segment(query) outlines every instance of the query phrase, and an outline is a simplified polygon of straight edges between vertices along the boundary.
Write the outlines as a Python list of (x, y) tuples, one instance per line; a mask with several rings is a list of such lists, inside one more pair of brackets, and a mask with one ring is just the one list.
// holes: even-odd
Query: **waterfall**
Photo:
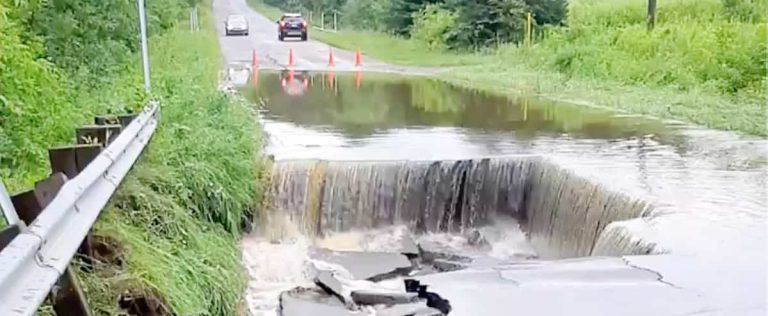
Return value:
[[(271, 193), (261, 218), (266, 220), (262, 225), (274, 225), (270, 221), (278, 216), (286, 216), (307, 236), (323, 235), (328, 233), (401, 224), (407, 225), (417, 233), (432, 232), (459, 232), (464, 229), (486, 225), (495, 217), (501, 215), (513, 217), (523, 226), (533, 246), (545, 258), (569, 257), (590, 255), (598, 242), (606, 252), (647, 253), (649, 246), (641, 242), (627, 243), (623, 234), (603, 234), (609, 224), (642, 216), (649, 208), (647, 203), (607, 189), (539, 157), (515, 157), (517, 158), (438, 161), (339, 162), (312, 160), (274, 162), (271, 172)], [(643, 249), (634, 249), (633, 245)]]

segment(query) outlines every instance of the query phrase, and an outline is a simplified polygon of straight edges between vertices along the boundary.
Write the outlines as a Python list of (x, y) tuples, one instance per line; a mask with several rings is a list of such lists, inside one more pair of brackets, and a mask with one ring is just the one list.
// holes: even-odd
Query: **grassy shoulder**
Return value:
[[(95, 226), (93, 233), (103, 239), (114, 241), (116, 253), (123, 258), (120, 266), (106, 262), (97, 266), (95, 273), (79, 273), (85, 282), (88, 299), (99, 315), (117, 315), (115, 298), (126, 291), (160, 297), (175, 315), (232, 315), (245, 314), (241, 309), (246, 277), (242, 273), (237, 241), (243, 216), (250, 210), (256, 198), (258, 170), (259, 133), (252, 112), (246, 105), (232, 100), (216, 89), (220, 57), (214, 28), (203, 27), (197, 32), (189, 32), (183, 24), (167, 33), (150, 39), (150, 55), (152, 64), (153, 94), (162, 101), (160, 126), (143, 157), (122, 185), (109, 208)], [(200, 10), (202, 24), (211, 23), (209, 10)], [(129, 82), (140, 73), (128, 72), (122, 75)]]
[(311, 33), (312, 38), (342, 49), (353, 50), (360, 49), (362, 53), (380, 60), (399, 65), (441, 67), (474, 65), (483, 64), (488, 57), (480, 54), (458, 54), (442, 51), (427, 50), (421, 43), (408, 39), (400, 38), (377, 32), (353, 31), (327, 32), (313, 29)]
[[(313, 32), (310, 37), (344, 49), (360, 49), (363, 54), (394, 64), (414, 66), (452, 66), (450, 71), (441, 75), (440, 79), (471, 88), (516, 95), (535, 95), (577, 104), (602, 107), (618, 111), (684, 121), (712, 128), (763, 136), (768, 135), (765, 123), (766, 104), (765, 93), (767, 81), (758, 79), (764, 77), (766, 24), (751, 22), (739, 22), (721, 17), (719, 4), (715, 0), (699, 3), (688, 0), (676, 0), (660, 8), (665, 18), (652, 33), (646, 32), (641, 7), (632, 2), (602, 3), (582, 0), (575, 2), (571, 11), (572, 27), (539, 40), (533, 47), (503, 46), (484, 54), (463, 54), (430, 49), (420, 42), (367, 31)], [(257, 11), (269, 8), (257, 0), (249, 0)], [(691, 8), (706, 8), (701, 13)]]
[[(191, 1), (166, 0), (148, 3), (152, 32), (149, 41), (153, 96), (161, 102), (160, 125), (147, 149), (126, 178), (93, 228), (94, 240), (101, 245), (92, 273), (77, 270), (94, 315), (119, 315), (117, 298), (129, 291), (135, 297), (145, 295), (159, 298), (173, 315), (244, 315), (242, 298), (246, 278), (242, 271), (237, 241), (242, 223), (258, 198), (260, 163), (257, 157), (261, 140), (254, 114), (249, 107), (217, 90), (220, 61), (218, 38), (212, 27), (203, 27), (197, 32), (190, 32), (185, 21)], [(129, 0), (124, 6), (69, 0), (60, 5), (37, 2), (0, 1), (0, 109), (0, 178), (13, 193), (29, 188), (49, 174), (47, 147), (72, 143), (74, 128), (93, 121), (94, 115), (140, 110), (149, 97), (144, 93), (139, 59), (135, 47), (133, 8)], [(201, 2), (200, 24), (211, 25), (210, 2)], [(117, 24), (107, 23), (96, 14), (103, 5), (108, 7)], [(43, 306), (39, 315), (53, 314), (49, 306)]]
[[(237, 241), (241, 224), (258, 198), (260, 163), (257, 157), (261, 140), (254, 114), (247, 105), (231, 98), (216, 89), (221, 61), (217, 37), (212, 27), (203, 27), (197, 32), (190, 32), (185, 21), (175, 21), (177, 26), (156, 34), (149, 38), (153, 96), (161, 102), (160, 125), (147, 149), (124, 181), (93, 229), (94, 240), (106, 246), (99, 251), (93, 273), (77, 270), (94, 315), (119, 315), (117, 297), (129, 291), (134, 297), (145, 295), (159, 298), (174, 315), (244, 315), (242, 296), (247, 278), (242, 272)], [(114, 71), (106, 72), (95, 82), (76, 80), (76, 76), (39, 57), (44, 54), (42, 39), (34, 36), (19, 23), (0, 14), (0, 43), (3, 48), (0, 66), (0, 177), (13, 193), (30, 187), (49, 173), (46, 150), (50, 146), (72, 143), (73, 128), (92, 121), (93, 115), (138, 110), (146, 101), (137, 54), (116, 50), (126, 54), (106, 63)], [(209, 10), (200, 5), (200, 24), (212, 24)], [(53, 314), (49, 306), (43, 306), (39, 315)], [(25, 12), (14, 11), (9, 16), (16, 18)], [(9, 7), (0, 0), (0, 12)]]

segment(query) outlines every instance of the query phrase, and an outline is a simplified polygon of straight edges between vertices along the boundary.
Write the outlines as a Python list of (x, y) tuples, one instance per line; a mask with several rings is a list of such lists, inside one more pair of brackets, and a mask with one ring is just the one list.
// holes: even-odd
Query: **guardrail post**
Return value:
[(86, 125), (76, 129), (76, 140), (77, 144), (102, 144), (106, 147), (110, 143), (119, 135), (121, 129), (121, 125)]
[(79, 145), (55, 147), (49, 149), (49, 159), (52, 171), (52, 173), (60, 172), (65, 174), (70, 179), (75, 177), (81, 171), (100, 153), (103, 147), (99, 144), (83, 144)]
[[(94, 119), (95, 125), (81, 127), (76, 131), (77, 145), (49, 148), (49, 156), (52, 173), (49, 177), (36, 183), (34, 189), (11, 196), (5, 192), (4, 187), (0, 182), (0, 205), (4, 214), (9, 220), (9, 226), (0, 230), (0, 259), (12, 269), (2, 269), (2, 291), (0, 291), (0, 314), (33, 314), (48, 295), (56, 315), (90, 316), (91, 312), (77, 278), (68, 261), (61, 261), (62, 257), (71, 258), (79, 238), (84, 238), (76, 253), (86, 253), (84, 263), (93, 259), (94, 248), (90, 246), (90, 231), (83, 236), (66, 236), (61, 250), (52, 248), (57, 244), (43, 238), (34, 238), (26, 229), (25, 224), (33, 224), (39, 216), (41, 220), (34, 228), (44, 232), (64, 233), (60, 229), (74, 225), (90, 230), (93, 226), (92, 222), (86, 223), (82, 220), (92, 220), (91, 214), (97, 216), (104, 210), (88, 203), (79, 204), (73, 209), (61, 211), (60, 207), (71, 207), (66, 202), (60, 205), (56, 197), (69, 179), (77, 177), (123, 129), (137, 117), (141, 117), (140, 128), (127, 136), (130, 143), (118, 145), (118, 157), (108, 157), (114, 160), (112, 165), (90, 165), (94, 172), (100, 172), (102, 177), (77, 179), (70, 186), (86, 185), (86, 191), (68, 191), (79, 201), (85, 197), (104, 206), (117, 189), (109, 185), (109, 194), (94, 195), (91, 186), (108, 182), (118, 185), (127, 172), (124, 168), (133, 166), (137, 152), (146, 149), (147, 136), (151, 138), (157, 127), (159, 104), (152, 102), (139, 114), (103, 116)], [(112, 166), (118, 168), (117, 179), (109, 177)], [(72, 217), (62, 218), (54, 213), (65, 211)], [(70, 197), (62, 197), (61, 202), (71, 201)], [(49, 269), (63, 271), (60, 275)], [(140, 149), (130, 145), (141, 145)], [(80, 180), (90, 182), (83, 185)], [(8, 245), (12, 245), (14, 249), (7, 249)], [(32, 257), (27, 254), (37, 253)], [(45, 212), (47, 206), (52, 207)], [(55, 254), (59, 256), (46, 257)], [(124, 153), (128, 156), (119, 156)]]
[(0, 231), (0, 250), (1, 250), (7, 246), (21, 231), (20, 227), (16, 224), (12, 225), (11, 225), (4, 228)]
[[(82, 144), (80, 145), (68, 146), (53, 148), (49, 149), (49, 155), (52, 173), (62, 173), (71, 178), (76, 177), (81, 171), (85, 169), (90, 162), (99, 155), (103, 148), (101, 144)], [(78, 251), (83, 257), (83, 270), (87, 271), (91, 271), (92, 267), (92, 259), (93, 255), (92, 246), (92, 235), (89, 233), (84, 239)], [(100, 129), (99, 133), (106, 133), (107, 129)], [(105, 136), (108, 134), (102, 134), (98, 136)]]
[[(58, 172), (54, 172), (52, 176), (36, 183), (35, 189), (15, 195), (11, 199), (18, 214), (20, 219), (28, 225), (32, 223), (40, 213), (53, 199), (64, 184), (68, 179), (64, 173)], [(77, 278), (68, 268), (59, 280), (58, 286), (51, 291), (51, 296), (53, 299), (53, 308), (57, 315), (90, 316), (91, 314), (84, 296), (80, 288)], [(10, 236), (11, 240), (18, 233), (8, 232), (4, 230), (2, 235)], [(3, 239), (4, 237), (0, 237), (0, 244), (4, 243)]]
[(123, 115), (118, 115), (117, 118), (120, 124), (124, 128), (128, 126), (137, 116), (137, 114), (121, 114)]

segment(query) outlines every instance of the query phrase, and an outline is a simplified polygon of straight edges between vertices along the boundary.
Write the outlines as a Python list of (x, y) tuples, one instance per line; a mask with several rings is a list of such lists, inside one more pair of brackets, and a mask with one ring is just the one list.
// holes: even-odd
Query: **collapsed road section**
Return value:
[(764, 262), (758, 255), (749, 260), (704, 259), (683, 253), (670, 253), (645, 235), (638, 235), (637, 221), (651, 220), (655, 206), (594, 183), (541, 157), (439, 161), (335, 162), (312, 160), (275, 162), (271, 169), (271, 189), (264, 208), (255, 220), (255, 233), (243, 240), (244, 263), (250, 275), (248, 299), (252, 314), (313, 315), (508, 315), (511, 309), (518, 313), (536, 315), (678, 315), (697, 312), (706, 315), (759, 315), (764, 312), (765, 284), (759, 281)]

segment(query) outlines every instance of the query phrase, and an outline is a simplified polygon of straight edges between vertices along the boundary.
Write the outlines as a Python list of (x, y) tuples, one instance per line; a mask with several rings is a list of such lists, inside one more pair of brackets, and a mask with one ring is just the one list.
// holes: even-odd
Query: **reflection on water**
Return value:
[(757, 256), (760, 261), (765, 261), (766, 177), (766, 141), (633, 116), (618, 116), (600, 110), (521, 98), (510, 99), (481, 92), (461, 89), (427, 78), (408, 78), (377, 74), (316, 74), (258, 73), (258, 83), (246, 87), (244, 93), (253, 100), (261, 99), (267, 102), (261, 112), (263, 127), (270, 137), (267, 150), (278, 159), (385, 160), (433, 160), (524, 155), (543, 156), (560, 165), (615, 189), (646, 199), (655, 205), (655, 213), (643, 222), (650, 227), (641, 233), (674, 252), (705, 254), (721, 257), (728, 254)]
[(336, 132), (351, 138), (365, 138), (374, 135), (381, 135), (404, 128), (415, 128), (460, 127), (468, 132), (482, 133), (514, 130), (516, 138), (527, 139), (545, 135), (598, 139), (619, 139), (652, 135), (660, 136), (665, 134), (665, 126), (659, 122), (635, 117), (615, 117), (601, 111), (576, 107), (558, 106), (552, 103), (532, 102), (527, 99), (510, 99), (481, 92), (459, 89), (431, 79), (423, 78), (415, 79), (376, 74), (311, 74), (284, 71), (280, 74), (259, 74), (260, 84), (248, 92), (252, 99), (262, 98), (268, 100), (268, 111), (264, 112), (266, 120), (289, 121), (310, 129)]

